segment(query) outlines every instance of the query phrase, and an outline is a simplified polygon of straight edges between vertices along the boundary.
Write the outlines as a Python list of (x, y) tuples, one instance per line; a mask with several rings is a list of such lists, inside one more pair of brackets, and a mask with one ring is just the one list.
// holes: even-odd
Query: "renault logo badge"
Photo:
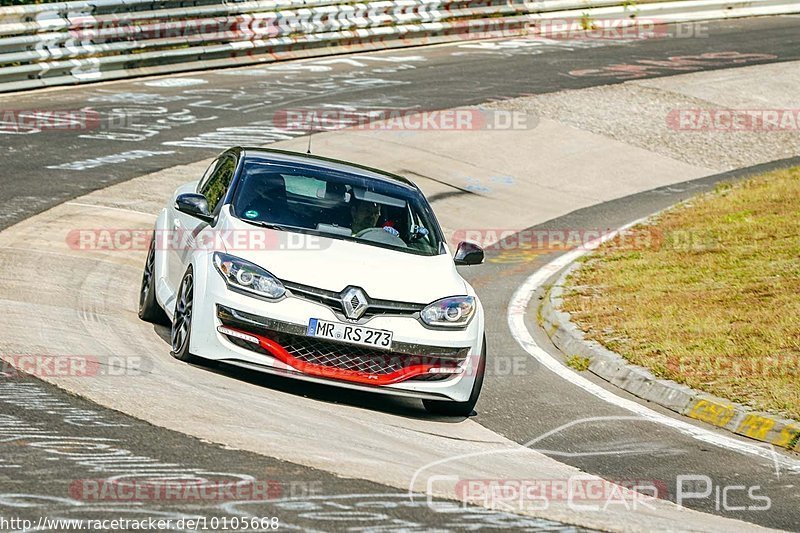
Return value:
[(348, 319), (357, 320), (364, 314), (368, 306), (368, 302), (365, 294), (360, 288), (350, 287), (342, 293), (341, 300), (345, 315)]

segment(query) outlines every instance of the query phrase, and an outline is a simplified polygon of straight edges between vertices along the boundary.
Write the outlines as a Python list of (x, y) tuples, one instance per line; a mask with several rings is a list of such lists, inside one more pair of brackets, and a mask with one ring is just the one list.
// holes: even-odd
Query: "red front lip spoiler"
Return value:
[(225, 329), (258, 339), (258, 344), (275, 358), (302, 373), (314, 376), (372, 385), (388, 385), (400, 382), (420, 375), (427, 374), (430, 369), (437, 368), (447, 368), (434, 364), (418, 364), (409, 366), (387, 374), (373, 374), (359, 371), (343, 369), (310, 363), (297, 359), (278, 343), (261, 335), (225, 325)]

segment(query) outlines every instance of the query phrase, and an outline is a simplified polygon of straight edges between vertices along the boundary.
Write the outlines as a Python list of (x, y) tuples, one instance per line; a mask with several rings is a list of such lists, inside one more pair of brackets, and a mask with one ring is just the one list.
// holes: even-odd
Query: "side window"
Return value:
[(199, 181), (198, 185), (196, 189), (196, 192), (200, 193), (207, 183), (216, 167), (220, 159), (216, 158), (211, 163)]
[(200, 190), (200, 193), (204, 195), (207, 199), (210, 211), (214, 213), (220, 201), (224, 196), (232, 180), (236, 166), (236, 160), (232, 157), (226, 157), (221, 159), (219, 164), (210, 177)]
[[(427, 252), (432, 252), (436, 249), (434, 243), (433, 237), (430, 229), (426, 227), (424, 219), (409, 205), (407, 209), (407, 214), (409, 218), (410, 226), (409, 230), (410, 234), (410, 247)], [(410, 233), (416, 229), (416, 233)], [(421, 232), (420, 228), (425, 228)]]

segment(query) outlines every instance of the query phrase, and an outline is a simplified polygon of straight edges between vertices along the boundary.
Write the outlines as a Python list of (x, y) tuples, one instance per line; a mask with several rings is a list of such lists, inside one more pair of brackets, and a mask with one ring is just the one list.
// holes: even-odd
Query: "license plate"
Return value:
[(309, 321), (307, 333), (308, 336), (323, 338), (341, 342), (372, 347), (389, 350), (392, 346), (392, 340), (393, 334), (391, 331), (381, 330), (354, 325), (332, 322), (313, 318)]

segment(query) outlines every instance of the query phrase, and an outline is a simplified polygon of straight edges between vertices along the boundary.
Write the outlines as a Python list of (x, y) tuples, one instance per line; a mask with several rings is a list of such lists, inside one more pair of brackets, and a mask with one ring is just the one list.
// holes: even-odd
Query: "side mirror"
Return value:
[(210, 212), (207, 199), (202, 194), (189, 193), (181, 194), (176, 197), (176, 209), (181, 212), (189, 215), (209, 223), (213, 221), (214, 217)]
[(475, 265), (483, 263), (484, 259), (484, 250), (479, 246), (470, 242), (462, 241), (458, 246), (455, 254), (454, 261), (456, 265)]

